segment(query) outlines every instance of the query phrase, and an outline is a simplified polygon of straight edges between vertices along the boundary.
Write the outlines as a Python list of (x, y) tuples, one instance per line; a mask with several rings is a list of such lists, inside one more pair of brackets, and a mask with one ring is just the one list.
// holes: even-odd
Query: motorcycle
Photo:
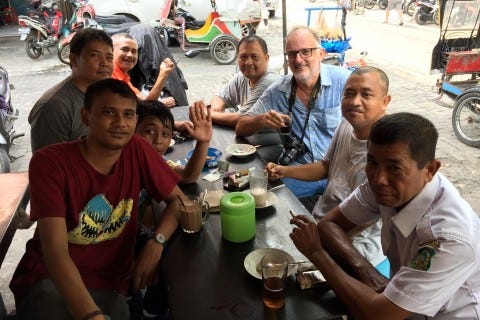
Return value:
[(378, 5), (379, 8), (383, 10), (384, 10), (387, 8), (388, 4), (388, 0), (366, 0), (364, 6), (364, 7), (368, 9), (372, 9), (375, 5)]
[(62, 28), (62, 15), (56, 2), (50, 2), (42, 3), (41, 0), (34, 0), (29, 7), (27, 16), (21, 14), (18, 18), (20, 27), (19, 29), (21, 41), (25, 41), (25, 49), (28, 56), (32, 59), (37, 59), (43, 54), (45, 49), (46, 49), (50, 52), (49, 48), (55, 46), (57, 43), (59, 32)]
[(0, 173), (10, 172), (10, 161), (13, 161), (17, 159), (9, 154), (10, 148), (14, 140), (15, 139), (24, 135), (23, 133), (17, 134), (14, 129), (13, 124), (18, 118), (19, 110), (12, 107), (11, 100), (11, 91), (15, 87), (9, 82), (8, 71), (2, 66), (0, 66), (0, 139)]
[(416, 4), (417, 0), (406, 0), (403, 4), (403, 13), (407, 14), (410, 16), (414, 16), (415, 12)]
[(416, 4), (416, 8), (414, 16), (415, 21), (420, 25), (424, 25), (428, 23), (434, 23), (438, 25), (440, 24), (440, 17), (438, 9), (438, 2), (435, 0), (431, 1), (425, 0), (419, 0)]
[(97, 28), (101, 29), (101, 27), (96, 20), (96, 15), (95, 10), (92, 5), (88, 4), (88, 2), (84, 0), (63, 0), (64, 7), (62, 9), (63, 14), (66, 16), (71, 15), (69, 22), (63, 27), (61, 36), (58, 41), (57, 52), (58, 57), (62, 63), (69, 64), (70, 62), (69, 58), (70, 52), (70, 43), (75, 33), (84, 28)]

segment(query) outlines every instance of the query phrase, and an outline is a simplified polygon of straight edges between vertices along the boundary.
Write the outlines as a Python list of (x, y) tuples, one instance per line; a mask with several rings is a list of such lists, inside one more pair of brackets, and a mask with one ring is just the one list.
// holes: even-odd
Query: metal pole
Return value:
[[(285, 52), (285, 44), (287, 36), (287, 21), (286, 4), (286, 0), (282, 0), (282, 10), (283, 30), (283, 52)], [(287, 61), (284, 55), (283, 54), (284, 60), (284, 73), (285, 75), (288, 74), (288, 66)]]

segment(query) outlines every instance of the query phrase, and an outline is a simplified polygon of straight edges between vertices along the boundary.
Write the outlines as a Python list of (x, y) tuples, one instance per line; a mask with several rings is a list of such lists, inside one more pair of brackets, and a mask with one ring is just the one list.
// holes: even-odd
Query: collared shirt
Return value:
[(112, 78), (115, 79), (120, 80), (125, 83), (134, 91), (135, 95), (139, 95), (140, 93), (141, 92), (137, 88), (132, 85), (131, 80), (128, 74), (124, 72), (115, 64), (114, 65), (114, 69), (112, 74)]
[(437, 173), (432, 180), (422, 189), (420, 193), (398, 212), (393, 208), (378, 205), (368, 183), (361, 185), (340, 205), (340, 210), (350, 221), (357, 224), (381, 217), (383, 222), (382, 233), (382, 246), (391, 263), (393, 276), (383, 294), (395, 304), (406, 310), (432, 317), (428, 319), (480, 319), (480, 251), (480, 219), (470, 206), (460, 195), (454, 186), (441, 173)]
[[(306, 126), (303, 142), (309, 151), (295, 160), (299, 163), (309, 163), (321, 160), (324, 156), (336, 128), (340, 122), (341, 118), (341, 101), (344, 85), (351, 72), (347, 69), (322, 63), (320, 72), (321, 78), (321, 91), (312, 109), (307, 123), (305, 124), (308, 108), (297, 97), (292, 108), (293, 119), (292, 130), (292, 134), (299, 139), (301, 138), (303, 129)], [(266, 113), (270, 110), (283, 111), (289, 111), (288, 100), (291, 90), (292, 75), (286, 75), (271, 85), (264, 93), (255, 104), (245, 115), (254, 115)]]

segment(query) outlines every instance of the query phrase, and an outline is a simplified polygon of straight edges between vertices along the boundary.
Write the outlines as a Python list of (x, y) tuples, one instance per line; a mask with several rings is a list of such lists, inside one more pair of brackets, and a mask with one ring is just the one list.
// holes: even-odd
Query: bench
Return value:
[[(0, 174), (0, 267), (1, 267), (17, 228), (19, 212), (27, 207), (28, 199), (28, 172), (20, 172), (18, 173), (6, 173)], [(5, 308), (2, 297), (0, 295), (0, 319), (4, 319), (7, 317)]]

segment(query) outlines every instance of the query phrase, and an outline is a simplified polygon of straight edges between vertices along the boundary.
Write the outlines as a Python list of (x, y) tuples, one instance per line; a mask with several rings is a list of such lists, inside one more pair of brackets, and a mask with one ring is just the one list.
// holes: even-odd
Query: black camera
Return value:
[(287, 166), (299, 156), (305, 153), (306, 149), (304, 143), (300, 140), (295, 137), (291, 138), (290, 138), (288, 142), (284, 144), (284, 148), (280, 156), (279, 155), (278, 163), (281, 165)]

